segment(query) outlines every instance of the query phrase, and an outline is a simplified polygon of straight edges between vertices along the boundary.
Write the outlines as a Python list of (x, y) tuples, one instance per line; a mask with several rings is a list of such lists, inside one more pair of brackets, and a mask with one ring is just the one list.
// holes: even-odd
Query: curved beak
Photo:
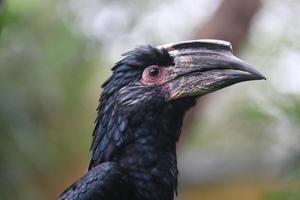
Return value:
[(231, 44), (229, 42), (218, 40), (195, 40), (172, 44), (168, 44), (157, 47), (166, 49), (173, 58), (175, 65), (169, 68), (166, 82), (165, 83), (165, 87), (169, 93), (169, 100), (176, 99), (188, 96), (200, 96), (218, 90), (236, 83), (245, 81), (266, 79), (261, 73), (247, 63), (233, 55)]

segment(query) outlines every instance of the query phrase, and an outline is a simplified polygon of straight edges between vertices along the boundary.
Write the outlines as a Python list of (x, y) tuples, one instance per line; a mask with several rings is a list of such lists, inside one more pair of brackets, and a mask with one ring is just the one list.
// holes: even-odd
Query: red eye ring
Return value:
[(154, 84), (158, 84), (163, 80), (163, 76), (164, 68), (156, 65), (152, 65), (148, 67), (143, 71), (142, 77), (142, 81), (143, 83), (152, 85)]

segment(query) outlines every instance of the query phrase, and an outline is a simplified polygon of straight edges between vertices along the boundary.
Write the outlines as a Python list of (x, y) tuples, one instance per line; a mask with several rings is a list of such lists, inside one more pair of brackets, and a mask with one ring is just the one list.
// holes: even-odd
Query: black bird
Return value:
[(113, 74), (102, 86), (103, 90), (100, 98), (95, 128), (93, 134), (93, 141), (91, 147), (92, 156), (87, 173), (80, 179), (68, 188), (58, 199), (63, 200), (173, 200), (177, 187), (177, 176), (176, 143), (179, 137), (185, 112), (195, 104), (198, 97), (242, 81), (266, 79), (263, 75), (246, 63), (233, 55), (230, 43), (218, 40), (196, 40), (164, 45), (158, 47), (142, 46), (123, 55), (126, 56), (112, 68)]

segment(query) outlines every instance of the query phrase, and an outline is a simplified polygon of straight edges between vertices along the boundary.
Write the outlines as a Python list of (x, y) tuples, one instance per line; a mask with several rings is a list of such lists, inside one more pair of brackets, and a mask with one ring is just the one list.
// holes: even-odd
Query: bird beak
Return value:
[(200, 96), (218, 90), (236, 83), (245, 81), (266, 79), (263, 75), (247, 63), (234, 56), (231, 45), (229, 42), (218, 40), (196, 40), (192, 41), (188, 41), (174, 44), (169, 44), (160, 46), (157, 48), (165, 48), (174, 59), (174, 66), (168, 68), (167, 77), (165, 83), (165, 87), (169, 94), (167, 99), (171, 100), (191, 96)]

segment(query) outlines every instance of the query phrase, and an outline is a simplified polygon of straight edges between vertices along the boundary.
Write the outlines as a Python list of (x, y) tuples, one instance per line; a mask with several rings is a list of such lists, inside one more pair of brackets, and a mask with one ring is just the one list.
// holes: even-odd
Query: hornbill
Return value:
[(182, 121), (186, 111), (194, 105), (199, 97), (206, 94), (243, 81), (266, 79), (263, 75), (248, 64), (233, 55), (231, 44), (225, 41), (215, 40), (196, 40), (172, 44), (168, 44), (156, 47), (148, 46), (142, 46), (124, 54), (124, 58), (112, 68), (112, 75), (102, 86), (103, 90), (99, 102), (98, 111), (91, 149), (92, 155), (88, 170), (85, 175), (63, 192), (57, 199), (61, 200), (172, 200), (177, 192), (177, 177), (178, 173), (176, 155), (176, 145), (181, 131)]

